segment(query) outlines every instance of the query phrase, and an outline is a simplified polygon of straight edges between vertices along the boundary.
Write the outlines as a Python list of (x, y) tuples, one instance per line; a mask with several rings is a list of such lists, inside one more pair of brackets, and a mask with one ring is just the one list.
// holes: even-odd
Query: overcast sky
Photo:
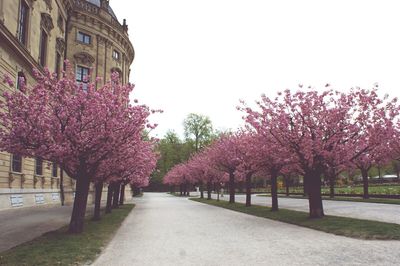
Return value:
[(241, 114), (235, 108), (241, 99), (251, 103), (263, 93), (270, 95), (287, 88), (298, 89), (297, 84), (311, 85), (322, 89), (327, 82), (337, 89), (346, 90), (353, 86), (369, 88), (378, 81), (380, 90), (393, 96), (400, 96), (400, 19), (398, 1), (338, 0), (331, 1), (319, 0), (279, 0), (273, 1), (258, 0), (111, 0), (110, 4), (120, 20), (127, 18), (130, 37), (137, 54), (132, 66), (131, 82), (137, 84), (133, 97), (155, 108), (163, 109), (164, 113), (153, 118), (160, 125), (154, 134), (161, 138), (169, 128), (182, 135), (182, 121), (191, 112), (208, 115), (217, 129), (235, 129), (241, 125)]

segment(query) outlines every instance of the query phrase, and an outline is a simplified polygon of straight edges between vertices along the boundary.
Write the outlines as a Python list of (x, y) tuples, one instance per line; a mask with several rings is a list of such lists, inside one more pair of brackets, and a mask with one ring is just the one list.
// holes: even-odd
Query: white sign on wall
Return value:
[(43, 204), (45, 203), (45, 199), (43, 194), (35, 194), (35, 200), (36, 204)]
[(52, 193), (52, 200), (55, 201), (59, 201), (60, 197), (59, 198), (59, 193)]
[(23, 206), (23, 196), (21, 195), (11, 195), (10, 198), (11, 206), (14, 207), (18, 207)]

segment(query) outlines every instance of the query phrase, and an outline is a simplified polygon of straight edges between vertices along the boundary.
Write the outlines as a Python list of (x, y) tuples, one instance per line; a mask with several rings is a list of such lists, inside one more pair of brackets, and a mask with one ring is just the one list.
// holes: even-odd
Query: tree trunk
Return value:
[(88, 177), (83, 174), (78, 174), (76, 185), (75, 197), (74, 202), (73, 209), (69, 226), (69, 233), (75, 234), (79, 234), (83, 232), (84, 222), (86, 211), (87, 202), (89, 190), (90, 182)]
[(180, 196), (184, 195), (183, 194), (183, 184), (180, 184), (179, 188), (180, 190)]
[(322, 218), (324, 215), (322, 199), (321, 194), (321, 180), (320, 173), (316, 172), (312, 173), (309, 173), (306, 177), (305, 175), (305, 179), (308, 179), (306, 183), (307, 185), (307, 193), (309, 197), (309, 214), (310, 218)]
[(238, 189), (239, 191), (237, 192), (242, 193), (243, 193), (243, 182), (241, 181), (242, 182), (238, 182)]
[(111, 213), (112, 208), (113, 192), (114, 188), (114, 184), (115, 183), (111, 182), (110, 183), (108, 186), (107, 198), (106, 209), (106, 213)]
[(115, 186), (113, 192), (113, 197), (112, 208), (115, 209), (119, 208), (119, 196), (120, 192), (121, 182), (115, 182)]
[(217, 189), (217, 201), (219, 201), (220, 195), (220, 185), (218, 184), (216, 185)]
[(99, 182), (95, 184), (95, 202), (94, 211), (93, 220), (96, 221), (100, 220), (100, 214), (101, 200), (103, 188), (103, 182)]
[(235, 173), (231, 172), (229, 174), (229, 186), (230, 194), (229, 203), (235, 203), (235, 189), (234, 174)]
[(271, 211), (278, 211), (278, 201), (277, 184), (277, 177), (278, 173), (273, 171), (272, 173), (271, 171), (271, 194), (272, 204)]
[(290, 187), (289, 184), (289, 177), (286, 177), (285, 180), (286, 192), (286, 196), (289, 196), (290, 195), (289, 188)]
[(335, 194), (335, 175), (331, 173), (329, 176), (330, 193), (330, 198), (334, 198)]
[(203, 199), (204, 197), (204, 186), (202, 181), (199, 185), (200, 193), (200, 198)]
[(120, 197), (119, 201), (119, 205), (123, 205), (124, 204), (125, 194), (125, 186), (127, 185), (123, 184), (121, 186)]
[(64, 206), (65, 204), (65, 200), (64, 185), (63, 186), (64, 178), (64, 173), (63, 168), (60, 168), (60, 182), (59, 186), (60, 192), (60, 196), (61, 206)]
[(246, 177), (246, 202), (245, 206), (248, 207), (252, 206), (251, 205), (251, 174), (247, 174)]
[(368, 175), (368, 170), (364, 169), (361, 170), (363, 181), (363, 197), (364, 199), (368, 199), (369, 197), (369, 193), (368, 188), (369, 190)]
[(207, 200), (211, 200), (211, 194), (212, 186), (211, 182), (207, 182)]

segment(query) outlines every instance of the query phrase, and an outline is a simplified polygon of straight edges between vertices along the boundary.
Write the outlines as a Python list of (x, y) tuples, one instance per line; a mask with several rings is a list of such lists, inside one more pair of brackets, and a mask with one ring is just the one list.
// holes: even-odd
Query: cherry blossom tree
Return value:
[(341, 109), (341, 96), (331, 91), (327, 91), (320, 93), (316, 91), (302, 92), (297, 92), (293, 94), (287, 89), (283, 94), (279, 93), (277, 97), (273, 99), (263, 96), (261, 101), (257, 103), (261, 111), (254, 111), (250, 108), (244, 106), (244, 109), (247, 113), (246, 121), (259, 132), (268, 132), (280, 146), (295, 156), (295, 162), (302, 173), (309, 198), (310, 217), (317, 218), (324, 216), (321, 194), (321, 176), (325, 166), (324, 157), (334, 151), (337, 144), (342, 138), (337, 129), (331, 126), (341, 125), (341, 123), (347, 119), (346, 114), (346, 109)]
[(103, 161), (116, 153), (116, 147), (135, 139), (139, 139), (143, 130), (148, 124), (147, 119), (150, 114), (149, 107), (142, 105), (129, 105), (129, 95), (133, 89), (132, 85), (119, 85), (117, 75), (113, 74), (113, 80), (109, 82), (103, 87), (96, 89), (94, 83), (84, 89), (82, 84), (76, 83), (72, 73), (68, 72), (59, 80), (47, 70), (44, 75), (35, 70), (36, 85), (32, 87), (23, 87), (22, 92), (18, 91), (4, 93), (5, 102), (2, 107), (8, 110), (0, 115), (1, 123), (4, 127), (0, 129), (0, 148), (5, 151), (31, 157), (39, 157), (59, 164), (70, 177), (76, 180), (76, 191), (73, 210), (69, 228), (69, 233), (79, 233), (83, 231), (84, 219), (90, 182), (94, 180), (96, 172)]
[(174, 186), (179, 186), (180, 191), (180, 195), (189, 195), (189, 186), (195, 184), (196, 180), (190, 172), (190, 170), (186, 164), (182, 163), (175, 166), (165, 175), (163, 179), (163, 183), (166, 184)]
[(350, 158), (349, 162), (350, 166), (357, 168), (361, 172), (363, 183), (363, 198), (369, 198), (368, 187), (368, 173), (371, 167), (375, 164), (381, 165), (389, 162), (392, 157), (392, 153), (393, 143), (398, 141), (396, 128), (398, 121), (399, 108), (396, 98), (391, 99), (386, 95), (383, 99), (378, 96), (377, 89), (366, 90), (358, 88), (350, 92), (350, 96), (355, 103), (356, 115), (354, 124), (358, 127), (357, 133), (357, 137), (350, 139), (347, 146), (350, 147)]
[[(110, 185), (110, 190), (108, 194), (106, 212), (110, 213), (112, 208), (116, 208), (115, 204), (122, 205), (124, 201), (125, 185), (130, 184), (134, 185), (137, 187), (142, 187), (147, 186), (150, 174), (154, 171), (158, 156), (154, 152), (154, 141), (147, 141), (139, 140), (134, 143), (126, 143), (118, 148), (118, 152), (114, 153), (114, 156), (108, 158), (102, 162), (95, 175), (96, 184), (94, 220), (98, 220), (100, 217), (100, 208), (101, 198), (104, 182), (109, 183)], [(115, 167), (110, 167), (111, 164)]]
[(235, 203), (235, 182), (238, 180), (235, 180), (235, 172), (237, 168), (241, 162), (239, 156), (239, 150), (238, 146), (240, 139), (237, 135), (233, 134), (226, 134), (223, 135), (211, 145), (208, 151), (208, 155), (216, 170), (220, 171), (225, 172), (229, 175), (229, 192), (230, 194), (229, 203)]
[[(309, 197), (310, 218), (319, 218), (324, 216), (321, 194), (321, 176), (327, 168), (327, 162), (334, 159), (336, 165), (340, 165), (346, 162), (354, 160), (363, 154), (370, 151), (373, 145), (368, 144), (366, 140), (371, 138), (371, 128), (385, 129), (389, 131), (395, 113), (394, 100), (381, 107), (382, 102), (374, 90), (366, 91), (356, 89), (349, 93), (342, 93), (331, 90), (320, 92), (312, 90), (306, 92), (300, 91), (293, 93), (289, 90), (279, 94), (276, 98), (272, 99), (264, 95), (258, 103), (259, 110), (255, 111), (245, 105), (241, 109), (246, 112), (246, 122), (259, 132), (268, 132), (282, 148), (286, 149), (293, 156), (296, 166), (304, 177), (305, 189)], [(353, 147), (358, 147), (355, 152)]]

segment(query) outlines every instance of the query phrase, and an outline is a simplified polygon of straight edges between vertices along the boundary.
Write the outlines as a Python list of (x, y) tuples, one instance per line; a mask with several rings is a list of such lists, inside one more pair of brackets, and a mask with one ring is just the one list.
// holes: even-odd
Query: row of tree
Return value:
[[(120, 194), (124, 192), (125, 185), (130, 184), (139, 187), (147, 185), (149, 176), (155, 167), (157, 158), (153, 151), (154, 141), (144, 138), (143, 134), (146, 128), (153, 129), (156, 125), (149, 124), (148, 119), (150, 114), (158, 111), (150, 110), (146, 105), (130, 104), (129, 96), (133, 89), (132, 85), (120, 85), (117, 72), (113, 74), (111, 80), (102, 87), (96, 88), (96, 83), (85, 84), (76, 82), (72, 72), (66, 71), (61, 79), (47, 70), (44, 74), (34, 71), (36, 81), (35, 85), (30, 87), (22, 85), (19, 90), (11, 90), (4, 93), (4, 100), (1, 104), (0, 122), (2, 126), (0, 130), (0, 149), (11, 153), (29, 157), (36, 157), (57, 163), (70, 177), (76, 180), (76, 187), (74, 203), (69, 228), (69, 233), (82, 233), (90, 184), (94, 182), (96, 190), (95, 219), (100, 219), (100, 208), (101, 196), (104, 183), (109, 183), (107, 211), (111, 210), (111, 203), (114, 197), (114, 207), (118, 206)], [(3, 80), (12, 87), (14, 82), (8, 77)]]
[(365, 197), (368, 197), (368, 171), (374, 165), (381, 165), (393, 159), (399, 159), (399, 107), (396, 99), (389, 100), (387, 96), (383, 98), (379, 97), (376, 88), (369, 90), (356, 88), (346, 93), (327, 89), (321, 92), (315, 90), (291, 92), (287, 90), (272, 98), (263, 95), (257, 103), (257, 108), (251, 108), (244, 102), (237, 108), (244, 113), (245, 127), (237, 132), (223, 135), (209, 146), (192, 157), (188, 162), (177, 165), (164, 177), (164, 182), (171, 185), (186, 186), (193, 184), (206, 185), (210, 198), (210, 187), (227, 182), (230, 192), (230, 203), (235, 202), (235, 185), (239, 182), (245, 181), (247, 195), (246, 205), (250, 207), (251, 181), (254, 175), (266, 177), (271, 181), (272, 210), (278, 210), (277, 179), (278, 175), (302, 175), (304, 182), (304, 189), (309, 199), (309, 215), (313, 218), (319, 218), (324, 216), (321, 192), (321, 176), (328, 177), (332, 186), (339, 173), (351, 169), (359, 169), (363, 178)]
[(150, 180), (150, 184), (147, 189), (151, 191), (167, 191), (168, 187), (162, 184), (162, 180), (168, 171), (172, 169), (173, 166), (186, 161), (195, 153), (211, 143), (213, 139), (217, 139), (217, 134), (214, 132), (211, 121), (207, 116), (191, 113), (183, 120), (184, 139), (181, 139), (177, 133), (173, 131), (168, 131), (162, 139), (160, 139), (156, 146), (156, 150), (159, 155), (159, 159), (157, 163), (156, 171), (154, 171)]

